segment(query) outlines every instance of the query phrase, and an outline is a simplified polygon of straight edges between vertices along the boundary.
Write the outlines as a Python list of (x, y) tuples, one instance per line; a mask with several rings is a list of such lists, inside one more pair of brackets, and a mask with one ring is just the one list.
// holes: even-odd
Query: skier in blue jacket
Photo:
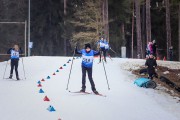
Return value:
[(81, 63), (82, 69), (82, 90), (81, 88), (80, 92), (85, 92), (86, 87), (85, 83), (86, 85), (86, 72), (87, 70), (89, 80), (90, 82), (92, 91), (96, 94), (98, 94), (97, 90), (96, 90), (94, 82), (92, 76), (92, 72), (93, 62), (94, 56), (98, 55), (101, 53), (93, 50), (91, 50), (91, 47), (89, 43), (87, 44), (85, 44), (85, 49), (79, 50), (78, 51), (76, 47), (75, 53), (76, 51), (76, 54), (82, 54), (82, 65)]
[(102, 52), (103, 54), (104, 60), (106, 63), (106, 53), (107, 49), (106, 48), (108, 44), (108, 43), (102, 36), (101, 38), (98, 42), (98, 44), (100, 48), (100, 58), (99, 62), (101, 62)]
[(15, 66), (15, 68), (16, 76), (17, 80), (21, 80), (19, 78), (18, 69), (18, 65), (20, 54), (22, 54), (22, 51), (20, 47), (20, 50), (18, 45), (14, 45), (14, 47), (9, 49), (7, 52), (7, 54), (10, 54), (11, 56), (11, 64), (10, 77), (8, 78), (12, 79), (13, 75), (13, 72)]

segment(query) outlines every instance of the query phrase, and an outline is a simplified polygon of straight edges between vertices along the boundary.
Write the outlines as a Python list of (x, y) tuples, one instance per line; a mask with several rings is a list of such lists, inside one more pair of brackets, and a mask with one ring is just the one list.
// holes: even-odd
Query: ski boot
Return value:
[(81, 89), (80, 92), (85, 92), (85, 89)]
[(12, 79), (13, 75), (11, 74), (10, 73), (9, 79)]
[(17, 76), (16, 79), (19, 80), (21, 79)]
[(93, 89), (94, 94), (99, 94), (98, 91), (94, 90)]

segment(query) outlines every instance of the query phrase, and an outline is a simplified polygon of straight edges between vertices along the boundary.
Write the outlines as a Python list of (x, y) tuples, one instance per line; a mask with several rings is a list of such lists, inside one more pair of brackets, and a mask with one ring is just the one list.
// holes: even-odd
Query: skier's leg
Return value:
[(12, 78), (13, 74), (14, 66), (14, 60), (11, 60), (11, 64), (10, 77), (8, 78)]
[(18, 60), (15, 61), (15, 66), (16, 78), (19, 80), (18, 67)]
[(99, 62), (101, 62), (102, 52), (101, 48), (100, 50), (100, 58)]
[(95, 85), (92, 77), (92, 68), (87, 68), (88, 76), (89, 80), (91, 85), (92, 91), (96, 91)]
[(85, 91), (86, 88), (86, 84), (85, 86), (86, 82), (86, 68), (82, 66), (82, 91)]
[(149, 79), (153, 80), (153, 74), (151, 73), (149, 73)]
[(103, 52), (104, 60), (106, 63), (106, 52), (105, 48)]

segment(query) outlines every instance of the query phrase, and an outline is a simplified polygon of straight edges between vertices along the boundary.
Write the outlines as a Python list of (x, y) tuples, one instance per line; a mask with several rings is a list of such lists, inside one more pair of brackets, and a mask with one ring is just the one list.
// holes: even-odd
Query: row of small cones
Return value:
[[(45, 82), (45, 81), (44, 77), (42, 80), (37, 82), (38, 83), (37, 87), (41, 87), (39, 91), (39, 93), (45, 93), (42, 88), (42, 86), (41, 82)], [(50, 112), (52, 112), (56, 111), (54, 107), (51, 105), (46, 109)], [(50, 100), (47, 95), (46, 95), (43, 100), (43, 101), (47, 102), (51, 101)], [(57, 71), (55, 72), (51, 75), (56, 75), (57, 72), (58, 74), (59, 70), (55, 70)], [(48, 76), (47, 77), (46, 79), (50, 79), (52, 77)], [(71, 59), (69, 59), (67, 63), (70, 63)], [(63, 67), (62, 66), (58, 69), (63, 69)], [(66, 66), (66, 64), (62, 65), (64, 66)], [(57, 120), (62, 120), (60, 118)], [(78, 59), (77, 57), (76, 59)]]

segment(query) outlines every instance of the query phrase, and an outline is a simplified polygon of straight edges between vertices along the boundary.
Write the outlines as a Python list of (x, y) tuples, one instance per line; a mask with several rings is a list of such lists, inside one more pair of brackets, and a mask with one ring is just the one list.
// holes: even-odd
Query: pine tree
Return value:
[(102, 28), (103, 24), (100, 21), (101, 17), (100, 2), (99, 0), (88, 0), (84, 1), (80, 1), (82, 2), (78, 4), (79, 3), (74, 4), (74, 6), (76, 9), (75, 13), (74, 14), (74, 20), (71, 21), (75, 28), (75, 30), (73, 34), (73, 42), (80, 41), (80, 46), (82, 46), (86, 43), (92, 43), (94, 44), (98, 39), (98, 37), (101, 33), (102, 35)]

